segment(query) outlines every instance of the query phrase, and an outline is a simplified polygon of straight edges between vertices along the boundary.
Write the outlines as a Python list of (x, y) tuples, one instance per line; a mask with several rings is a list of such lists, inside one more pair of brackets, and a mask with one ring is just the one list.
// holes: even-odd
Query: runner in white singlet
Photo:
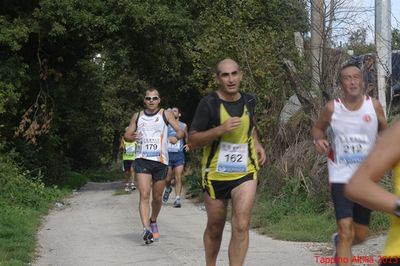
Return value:
[[(159, 108), (160, 100), (158, 89), (147, 89), (144, 99), (145, 109), (139, 113), (135, 113), (132, 118), (129, 126), (124, 136), (125, 140), (136, 141), (137, 143), (135, 165), (136, 178), (140, 196), (139, 203), (139, 210), (143, 227), (143, 240), (148, 244), (159, 240), (160, 236), (157, 223), (157, 219), (162, 204), (161, 200), (163, 191), (165, 186), (165, 179), (168, 167), (168, 146), (167, 129), (169, 124), (176, 130), (176, 140), (180, 139), (184, 136), (184, 132), (180, 128), (172, 112)], [(150, 191), (152, 190), (151, 214), (149, 218), (150, 208)]]
[[(328, 102), (312, 130), (313, 142), (318, 153), (328, 155), (328, 169), (332, 200), (334, 205), (337, 224), (337, 232), (332, 235), (334, 251), (334, 258), (337, 265), (351, 265), (352, 259), (351, 246), (365, 241), (368, 235), (368, 227), (370, 219), (370, 210), (347, 199), (344, 195), (344, 187), (374, 145), (379, 131), (387, 127), (385, 116), (381, 104), (375, 99), (364, 95), (362, 73), (360, 69), (354, 64), (348, 64), (342, 67), (339, 76), (343, 97)], [(330, 142), (325, 138), (325, 132), (329, 128)]]

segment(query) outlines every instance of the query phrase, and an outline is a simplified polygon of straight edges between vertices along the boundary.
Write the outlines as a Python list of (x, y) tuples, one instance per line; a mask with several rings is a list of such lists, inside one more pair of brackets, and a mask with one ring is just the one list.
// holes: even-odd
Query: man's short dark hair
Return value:
[(153, 87), (150, 87), (145, 89), (145, 95), (147, 92), (151, 92), (156, 91), (158, 94), (159, 96), (160, 94), (157, 88)]
[(355, 67), (361, 71), (361, 69), (358, 63), (356, 62), (350, 61), (352, 62), (348, 62), (343, 65), (342, 66), (339, 71), (339, 75), (338, 76), (339, 80), (341, 79), (341, 75), (344, 69), (346, 69), (350, 67)]
[(176, 106), (173, 106), (171, 109), (171, 110), (175, 108), (177, 109), (180, 114), (180, 108)]
[(373, 61), (374, 57), (372, 54), (367, 54), (365, 55), (364, 55), (363, 59), (364, 63), (367, 59), (368, 60), (372, 59)]

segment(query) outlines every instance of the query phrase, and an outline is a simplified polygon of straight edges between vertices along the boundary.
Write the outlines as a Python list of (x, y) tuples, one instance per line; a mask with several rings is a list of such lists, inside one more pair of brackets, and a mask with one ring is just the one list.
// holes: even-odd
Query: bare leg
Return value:
[(172, 179), (173, 174), (173, 170), (172, 167), (168, 167), (168, 170), (167, 175), (165, 179), (165, 187), (170, 187)]
[(364, 242), (368, 237), (369, 231), (369, 227), (366, 225), (364, 225), (354, 222), (355, 237), (354, 238), (353, 245), (356, 245)]
[[(337, 258), (340, 258), (338, 265), (343, 266), (351, 266), (352, 264), (352, 246), (354, 241), (355, 233), (353, 220), (350, 216), (349, 218), (344, 218), (339, 220), (337, 224), (338, 224), (338, 227), (339, 241), (337, 245), (336, 250)], [(348, 263), (343, 262), (344, 258), (347, 258)]]
[(144, 228), (150, 228), (149, 222), (150, 206), (149, 200), (150, 196), (151, 184), (151, 180), (152, 178), (150, 174), (138, 173), (136, 176), (138, 185), (140, 198), (139, 199), (139, 211), (142, 223)]
[(257, 185), (257, 180), (251, 180), (243, 183), (234, 189), (233, 189), (231, 193), (232, 197), (232, 235), (229, 247), (229, 260), (231, 266), (236, 265), (243, 265), (245, 257), (247, 253), (249, 242), (249, 231), (251, 215), (256, 193)]
[(204, 233), (203, 240), (205, 249), (206, 263), (207, 266), (215, 266), (217, 257), (220, 247), (222, 239), (223, 231), (225, 225), (227, 209), (227, 201), (223, 200), (215, 199), (216, 200), (211, 199), (209, 195), (205, 191), (204, 196), (204, 201), (207, 213), (207, 225)]
[(175, 182), (176, 180), (175, 187), (175, 192), (176, 196), (181, 196), (182, 186), (182, 178), (184, 167), (183, 165), (180, 165), (175, 167)]
[(153, 195), (152, 204), (152, 209), (151, 220), (153, 221), (157, 221), (157, 218), (159, 213), (161, 209), (162, 201), (161, 202), (162, 196), (162, 194), (165, 187), (165, 180), (161, 180), (159, 181), (153, 182), (153, 186), (152, 197)]

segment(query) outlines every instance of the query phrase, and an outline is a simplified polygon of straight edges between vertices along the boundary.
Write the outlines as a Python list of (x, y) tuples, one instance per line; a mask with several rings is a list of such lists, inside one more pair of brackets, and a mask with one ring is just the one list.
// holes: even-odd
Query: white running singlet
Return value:
[(140, 158), (159, 162), (168, 165), (168, 144), (167, 133), (168, 128), (167, 123), (164, 119), (164, 109), (160, 109), (157, 113), (153, 114), (147, 114), (143, 111), (140, 112), (137, 122), (137, 131), (141, 137), (137, 142), (136, 155), (136, 159)]
[(334, 100), (334, 111), (331, 118), (330, 126), (331, 146), (328, 158), (329, 183), (347, 183), (360, 164), (367, 156), (369, 152), (374, 145), (378, 134), (378, 120), (372, 100), (369, 96), (365, 96), (362, 106), (358, 110), (352, 111), (348, 110), (339, 98)]

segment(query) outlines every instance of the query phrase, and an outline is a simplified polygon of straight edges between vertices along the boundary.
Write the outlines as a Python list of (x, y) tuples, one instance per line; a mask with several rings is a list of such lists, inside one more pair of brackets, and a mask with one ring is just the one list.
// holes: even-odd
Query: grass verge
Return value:
[[(252, 223), (252, 227), (256, 228), (260, 233), (265, 234), (274, 238), (283, 240), (309, 242), (329, 242), (331, 234), (336, 231), (336, 223), (333, 208), (329, 207), (321, 208), (320, 204), (305, 197), (300, 195), (276, 199), (271, 199), (265, 193), (258, 195), (253, 211)], [(389, 227), (389, 221), (387, 215), (379, 212), (373, 212), (370, 226), (371, 234), (382, 232)]]
[(33, 260), (36, 242), (36, 234), (40, 224), (41, 217), (47, 213), (52, 203), (58, 199), (65, 197), (70, 192), (67, 190), (61, 190), (57, 188), (46, 188), (39, 178), (29, 176), (19, 171), (16, 165), (4, 158), (0, 158), (0, 266), (16, 265), (28, 265)]

